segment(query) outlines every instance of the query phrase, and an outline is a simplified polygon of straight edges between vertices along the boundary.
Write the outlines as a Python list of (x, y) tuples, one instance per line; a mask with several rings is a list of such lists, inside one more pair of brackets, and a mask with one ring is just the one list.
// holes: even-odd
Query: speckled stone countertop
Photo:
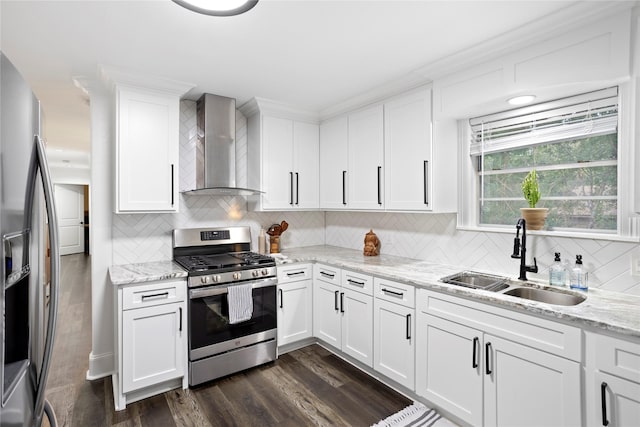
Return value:
[[(283, 250), (282, 257), (275, 256), (278, 264), (301, 262), (318, 262), (395, 281), (411, 284), (419, 288), (429, 289), (491, 303), (512, 309), (555, 319), (561, 319), (580, 327), (587, 326), (597, 329), (603, 329), (640, 340), (640, 297), (632, 295), (605, 291), (593, 288), (589, 289), (586, 301), (574, 306), (566, 306), (552, 305), (482, 290), (476, 290), (448, 284), (438, 281), (443, 277), (465, 270), (465, 267), (436, 264), (423, 261), (386, 255), (370, 257), (364, 256), (361, 251), (331, 246), (315, 246)], [(542, 288), (549, 287), (544, 283), (532, 282), (533, 286)], [(567, 288), (565, 292), (580, 293)]]
[(111, 266), (109, 271), (111, 283), (116, 286), (153, 281), (180, 278), (187, 278), (187, 272), (174, 262), (170, 260), (164, 261)]

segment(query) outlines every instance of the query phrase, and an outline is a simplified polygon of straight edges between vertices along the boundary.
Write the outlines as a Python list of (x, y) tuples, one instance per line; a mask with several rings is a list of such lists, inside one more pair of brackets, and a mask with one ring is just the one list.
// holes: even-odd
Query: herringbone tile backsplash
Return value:
[[(242, 197), (181, 196), (180, 212), (175, 214), (157, 214), (113, 215), (113, 264), (126, 264), (170, 259), (172, 255), (171, 233), (173, 229), (209, 226), (249, 225), (252, 229), (253, 249), (257, 250), (257, 238), (260, 229), (285, 220), (291, 225), (281, 240), (283, 248), (290, 248), (325, 244), (362, 250), (364, 235), (372, 227), (382, 242), (381, 253), (452, 265), (516, 277), (518, 273), (519, 260), (510, 258), (514, 235), (508, 234), (456, 230), (455, 214), (347, 212), (248, 212), (246, 200)], [(640, 295), (640, 279), (630, 275), (631, 254), (640, 255), (638, 244), (605, 240), (577, 239), (530, 235), (528, 241), (528, 255), (537, 257), (540, 272), (529, 277), (546, 280), (554, 252), (561, 252), (564, 260), (572, 263), (576, 254), (582, 254), (589, 277), (589, 286)], [(180, 186), (182, 190), (195, 188), (195, 102), (184, 100), (181, 104), (180, 165)], [(237, 111), (236, 127), (237, 131), (237, 186), (246, 187), (247, 166), (246, 119)]]

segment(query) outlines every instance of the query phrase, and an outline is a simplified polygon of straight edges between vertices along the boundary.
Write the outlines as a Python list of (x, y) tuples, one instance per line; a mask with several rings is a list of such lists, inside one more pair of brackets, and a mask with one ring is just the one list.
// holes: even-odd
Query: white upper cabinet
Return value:
[(385, 200), (385, 208), (391, 210), (432, 210), (431, 200), (432, 190), (431, 186), (433, 165), (431, 160), (432, 154), (431, 109), (431, 89), (424, 88), (385, 103), (384, 108)]
[(194, 86), (189, 84), (145, 76), (135, 75), (104, 67), (103, 71), (113, 84), (116, 150), (115, 157), (115, 213), (158, 212), (177, 212), (179, 207), (179, 107), (180, 97)]
[(282, 111), (282, 107), (265, 100), (255, 100), (239, 108), (248, 118), (248, 152), (249, 162), (248, 181), (250, 187), (261, 189), (264, 193), (259, 198), (259, 203), (252, 203), (251, 207), (257, 210), (280, 210), (317, 209), (319, 205), (319, 160), (319, 127), (310, 116), (291, 110)]
[(323, 122), (320, 126), (320, 207), (327, 209), (343, 209), (347, 208), (346, 193), (346, 177), (348, 166), (348, 152), (347, 148), (348, 134), (348, 120), (346, 116), (341, 116), (334, 119)]
[(348, 167), (346, 179), (347, 185), (347, 206), (352, 209), (382, 209), (384, 205), (384, 178), (383, 174), (384, 152), (384, 118), (382, 105), (377, 105), (348, 115)]

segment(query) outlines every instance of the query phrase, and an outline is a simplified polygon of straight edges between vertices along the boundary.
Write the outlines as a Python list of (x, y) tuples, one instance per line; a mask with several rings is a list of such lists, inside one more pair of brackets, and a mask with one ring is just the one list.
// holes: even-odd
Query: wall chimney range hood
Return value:
[(245, 196), (262, 194), (259, 190), (236, 187), (236, 142), (235, 125), (236, 103), (235, 99), (211, 94), (203, 94), (197, 103), (196, 182), (196, 188), (183, 193), (192, 195)]

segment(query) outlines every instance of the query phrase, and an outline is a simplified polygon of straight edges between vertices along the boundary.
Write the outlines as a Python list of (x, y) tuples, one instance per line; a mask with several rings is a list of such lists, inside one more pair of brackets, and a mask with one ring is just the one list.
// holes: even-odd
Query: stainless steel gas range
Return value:
[[(277, 356), (276, 267), (273, 258), (250, 251), (251, 238), (249, 227), (227, 227), (223, 228), (177, 229), (173, 233), (173, 259), (188, 271), (189, 364), (189, 384), (192, 386), (274, 360)], [(233, 312), (239, 303), (243, 304), (247, 320), (238, 321)], [(247, 297), (238, 303), (237, 295), (244, 290)]]

